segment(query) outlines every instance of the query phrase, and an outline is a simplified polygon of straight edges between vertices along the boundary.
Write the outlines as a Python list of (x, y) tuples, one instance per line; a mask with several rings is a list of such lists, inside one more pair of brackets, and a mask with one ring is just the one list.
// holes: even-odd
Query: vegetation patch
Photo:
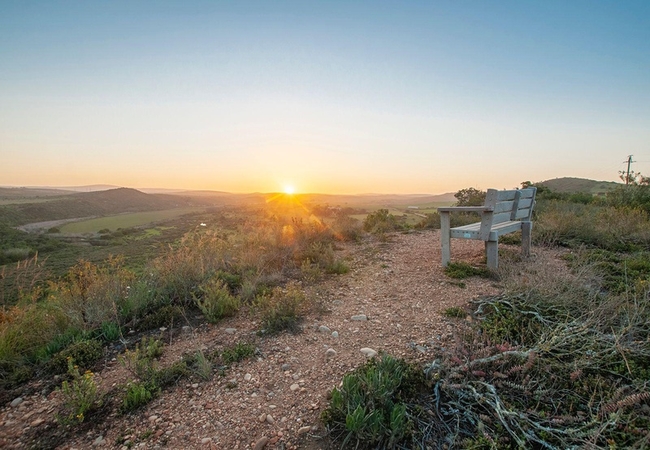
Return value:
[(242, 342), (238, 342), (234, 347), (230, 347), (223, 350), (221, 354), (221, 358), (224, 364), (228, 365), (239, 362), (247, 358), (252, 357), (255, 353), (255, 347), (253, 344)]
[(465, 318), (467, 315), (467, 313), (463, 308), (459, 307), (450, 307), (446, 309), (445, 309), (443, 313), (446, 317), (455, 318)]
[(261, 296), (258, 300), (258, 306), (261, 313), (263, 326), (266, 333), (272, 334), (276, 334), (285, 330), (294, 333), (300, 331), (300, 323), (303, 313), (307, 307), (308, 302), (303, 291), (295, 284), (290, 284), (284, 289), (279, 287), (272, 290), (270, 294)]
[(213, 278), (200, 285), (198, 289), (199, 294), (193, 294), (195, 303), (209, 322), (215, 323), (223, 318), (235, 315), (240, 307), (240, 300), (231, 294), (227, 285), (220, 278)]
[(322, 420), (329, 428), (336, 440), (342, 441), (342, 446), (350, 445), (350, 448), (378, 449), (389, 448), (411, 448), (416, 441), (414, 418), (418, 412), (413, 408), (416, 397), (424, 385), (422, 371), (404, 361), (384, 354), (381, 358), (371, 360), (363, 366), (344, 376), (341, 387), (333, 389), (329, 406), (322, 414)]
[(488, 278), (492, 275), (487, 268), (478, 268), (464, 262), (451, 262), (445, 267), (444, 271), (446, 275), (452, 278), (459, 279), (463, 279), (468, 278), (474, 276), (478, 276)]

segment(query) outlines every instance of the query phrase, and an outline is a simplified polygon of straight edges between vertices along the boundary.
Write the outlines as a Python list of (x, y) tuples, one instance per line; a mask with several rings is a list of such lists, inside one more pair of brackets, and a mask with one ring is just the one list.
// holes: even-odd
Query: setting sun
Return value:
[(291, 195), (295, 193), (295, 189), (294, 186), (290, 185), (285, 185), (284, 189), (284, 193), (288, 195)]

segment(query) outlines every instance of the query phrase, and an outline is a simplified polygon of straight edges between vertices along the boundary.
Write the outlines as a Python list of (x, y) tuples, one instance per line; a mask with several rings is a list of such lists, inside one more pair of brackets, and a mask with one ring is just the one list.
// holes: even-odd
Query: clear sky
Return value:
[(277, 191), (290, 183), (300, 192), (361, 193), (443, 193), (471, 186), (479, 188), (512, 188), (522, 182), (569, 176), (615, 181), (628, 154), (634, 154), (633, 169), (650, 176), (650, 1), (320, 1), (0, 1), (0, 185), (79, 185), (103, 183), (123, 186), (225, 190), (230, 192)]

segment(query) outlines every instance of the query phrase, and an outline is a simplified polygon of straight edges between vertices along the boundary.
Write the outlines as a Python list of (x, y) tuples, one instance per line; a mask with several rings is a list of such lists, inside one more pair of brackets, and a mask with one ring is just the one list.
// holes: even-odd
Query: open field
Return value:
[(59, 229), (63, 233), (95, 233), (101, 230), (107, 229), (111, 231), (115, 231), (119, 228), (126, 228), (142, 226), (152, 223), (175, 218), (187, 214), (201, 211), (205, 208), (197, 207), (192, 207), (188, 208), (178, 208), (166, 210), (121, 214), (75, 222), (67, 223)]

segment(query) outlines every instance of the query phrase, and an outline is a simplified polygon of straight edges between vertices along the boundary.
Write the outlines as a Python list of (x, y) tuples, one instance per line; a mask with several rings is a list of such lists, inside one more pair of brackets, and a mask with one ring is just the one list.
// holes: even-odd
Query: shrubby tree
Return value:
[(462, 189), (455, 193), (454, 196), (457, 200), (456, 206), (480, 206), (484, 204), (486, 193), (485, 191), (478, 190), (472, 187), (468, 188)]
[[(639, 173), (632, 172), (627, 180), (629, 184), (619, 186), (607, 193), (607, 202), (614, 207), (625, 207), (644, 210), (650, 214), (650, 177), (646, 177)], [(626, 174), (621, 178), (625, 181)]]

